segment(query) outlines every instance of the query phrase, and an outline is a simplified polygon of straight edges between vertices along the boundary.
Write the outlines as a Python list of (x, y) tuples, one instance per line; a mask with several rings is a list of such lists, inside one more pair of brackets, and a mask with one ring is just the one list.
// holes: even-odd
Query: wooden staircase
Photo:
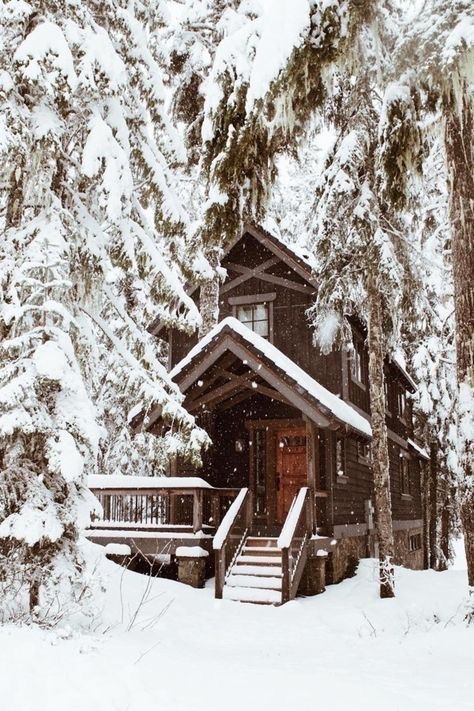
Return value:
[(282, 551), (277, 546), (277, 537), (247, 536), (240, 552), (230, 570), (223, 587), (223, 598), (237, 601), (264, 604), (280, 604), (282, 587)]
[(309, 488), (303, 487), (299, 491), (294, 500), (280, 534), (278, 538), (266, 535), (256, 535), (252, 533), (252, 507), (248, 489), (242, 489), (225, 516), (214, 538), (215, 564), (216, 574), (215, 591), (216, 597), (235, 601), (279, 605), (293, 599), (296, 595), (308, 554), (308, 546), (313, 529)]

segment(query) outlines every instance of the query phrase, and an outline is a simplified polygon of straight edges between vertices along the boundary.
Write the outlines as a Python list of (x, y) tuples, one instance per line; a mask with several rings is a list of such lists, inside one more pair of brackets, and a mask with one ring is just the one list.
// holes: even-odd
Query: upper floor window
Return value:
[(257, 334), (265, 338), (269, 337), (270, 330), (269, 307), (268, 303), (256, 303), (237, 306), (236, 315), (239, 320)]
[(400, 485), (401, 493), (405, 495), (411, 495), (410, 488), (409, 463), (408, 459), (400, 453)]
[(398, 414), (401, 420), (406, 420), (406, 411), (407, 407), (406, 394), (405, 390), (399, 388), (397, 398), (398, 396)]
[(363, 344), (361, 341), (354, 341), (354, 346), (350, 358), (350, 371), (352, 380), (356, 381), (360, 385), (366, 386), (367, 382), (365, 363), (365, 356)]
[(388, 379), (388, 375), (385, 371), (384, 376), (384, 384), (385, 406), (385, 412), (390, 415), (390, 404), (391, 406), (390, 397), (390, 390)]

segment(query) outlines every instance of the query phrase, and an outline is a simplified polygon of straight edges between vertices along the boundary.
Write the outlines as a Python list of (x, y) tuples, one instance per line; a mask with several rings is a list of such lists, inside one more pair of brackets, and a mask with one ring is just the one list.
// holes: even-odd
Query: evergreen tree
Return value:
[[(183, 454), (197, 460), (206, 436), (181, 406), (182, 396), (167, 376), (161, 347), (146, 329), (156, 317), (182, 328), (194, 328), (201, 322), (197, 309), (182, 287), (182, 273), (170, 263), (173, 252), (182, 250), (188, 220), (176, 193), (171, 166), (185, 156), (178, 136), (166, 116), (164, 86), (152, 46), (155, 29), (162, 21), (161, 6), (117, 1), (56, 3), (45, 1), (38, 12), (25, 3), (4, 3), (1, 8), (2, 43), (0, 51), (0, 72), (3, 127), (1, 145), (2, 294), (0, 328), (3, 340), (0, 373), (0, 505), (3, 575), (15, 567), (30, 587), (30, 607), (37, 606), (39, 585), (48, 581), (52, 587), (66, 564), (72, 581), (82, 573), (77, 544), (78, 531), (88, 517), (85, 474), (96, 471), (99, 459), (102, 471), (146, 473), (163, 465), (165, 455)], [(146, 411), (158, 403), (169, 429), (163, 442), (145, 433), (133, 442), (134, 456), (130, 458), (131, 438), (127, 420), (135, 411), (132, 404)]]
[(423, 181), (418, 187), (419, 218), (415, 223), (413, 242), (414, 254), (423, 283), (423, 297), (420, 301), (420, 309), (415, 328), (405, 338), (410, 357), (411, 369), (419, 387), (414, 397), (414, 411), (417, 434), (427, 444), (430, 455), (429, 465), (425, 465), (423, 493), (425, 502), (427, 564), (437, 570), (445, 570), (451, 557), (451, 539), (459, 529), (457, 493), (456, 379), (455, 366), (453, 289), (451, 267), (450, 237), (445, 168), (439, 137), (435, 134), (429, 141), (430, 147), (426, 155)]
[[(468, 565), (468, 579), (471, 592), (474, 585), (474, 477), (473, 472), (474, 442), (474, 350), (473, 339), (474, 327), (473, 254), (474, 210), (472, 196), (474, 191), (472, 139), (473, 113), (472, 83), (474, 76), (474, 33), (471, 6), (466, 0), (431, 0), (411, 16), (401, 37), (396, 55), (396, 68), (400, 81), (418, 93), (418, 113), (424, 123), (436, 121), (443, 131), (444, 149), (447, 167), (450, 221), (452, 237), (452, 263), (454, 282), (454, 298), (456, 329), (456, 362), (458, 385), (458, 427), (459, 485), (461, 504), (461, 515)], [(397, 148), (400, 156), (406, 150), (417, 156), (416, 146), (409, 140), (410, 128), (417, 114), (403, 119)], [(403, 194), (412, 166), (402, 161), (394, 164), (394, 176)]]

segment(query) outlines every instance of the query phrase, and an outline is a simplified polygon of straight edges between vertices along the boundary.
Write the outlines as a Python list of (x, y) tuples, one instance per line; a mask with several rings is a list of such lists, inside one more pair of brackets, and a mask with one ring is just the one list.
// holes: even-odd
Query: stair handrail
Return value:
[(302, 575), (307, 555), (307, 544), (311, 535), (310, 514), (309, 508), (310, 504), (309, 487), (302, 487), (294, 498), (276, 545), (282, 551), (282, 604), (294, 598)]
[(241, 550), (247, 536), (250, 526), (250, 519), (251, 513), (249, 488), (242, 488), (226, 513), (215, 535), (213, 542), (213, 548), (215, 552), (215, 597), (221, 599), (223, 595), (223, 590), (227, 574)]

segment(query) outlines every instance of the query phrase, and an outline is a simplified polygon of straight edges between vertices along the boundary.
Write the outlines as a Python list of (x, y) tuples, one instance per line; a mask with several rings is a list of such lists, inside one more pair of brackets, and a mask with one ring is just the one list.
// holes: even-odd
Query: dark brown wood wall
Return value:
[[(338, 350), (324, 357), (313, 344), (312, 339), (313, 334), (307, 319), (306, 312), (313, 302), (312, 296), (278, 284), (273, 284), (258, 278), (252, 278), (220, 294), (219, 320), (233, 314), (233, 308), (229, 303), (230, 298), (235, 297), (274, 293), (276, 298), (270, 303), (273, 310), (273, 344), (320, 383), (336, 394), (341, 394), (342, 380), (341, 355)], [(223, 264), (234, 263), (249, 267), (253, 267), (270, 258), (273, 254), (251, 237), (241, 241), (229, 252)], [(197, 334), (189, 335), (174, 331), (172, 337), (172, 366), (179, 362), (197, 342)], [(271, 268), (271, 273), (294, 281), (300, 284), (304, 283), (300, 277), (290, 270), (286, 264), (282, 262)], [(226, 284), (237, 274), (229, 268)], [(198, 292), (195, 292), (194, 298), (198, 304)]]
[(357, 449), (357, 441), (348, 437), (345, 441), (346, 471), (348, 476), (343, 480), (334, 473), (333, 505), (334, 517), (334, 525), (365, 523), (365, 500), (372, 498), (373, 486), (373, 477), (370, 467), (359, 459)]
[(394, 520), (399, 520), (422, 519), (421, 484), (421, 468), (418, 460), (414, 458), (409, 458), (410, 490), (410, 496), (406, 496), (402, 495), (400, 468), (400, 447), (393, 442), (389, 442), (390, 470), (390, 475), (392, 506), (392, 516)]

